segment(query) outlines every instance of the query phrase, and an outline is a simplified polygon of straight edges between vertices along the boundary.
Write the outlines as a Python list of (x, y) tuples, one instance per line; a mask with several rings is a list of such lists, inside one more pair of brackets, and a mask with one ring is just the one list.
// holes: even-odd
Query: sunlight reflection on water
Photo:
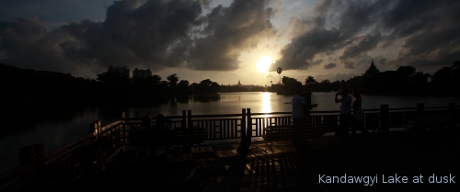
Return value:
[[(193, 115), (228, 114), (241, 114), (242, 108), (250, 108), (252, 113), (290, 112), (292, 109), (292, 100), (293, 96), (285, 96), (274, 93), (266, 92), (238, 92), (234, 93), (220, 93), (219, 100), (205, 102), (201, 102), (190, 100), (180, 101), (173, 101), (153, 107), (141, 107), (121, 108), (119, 107), (107, 108), (98, 107), (90, 110), (84, 110), (64, 119), (57, 118), (50, 122), (33, 122), (30, 127), (14, 133), (7, 135), (0, 136), (0, 173), (13, 166), (18, 164), (19, 160), (18, 152), (19, 148), (34, 143), (44, 143), (46, 153), (72, 140), (80, 137), (88, 133), (88, 124), (95, 120), (101, 120), (103, 126), (117, 119), (120, 112), (125, 111), (127, 117), (141, 117), (147, 114), (155, 116), (159, 113), (169, 116), (180, 116), (183, 110), (191, 110)], [(390, 108), (407, 107), (416, 107), (417, 103), (425, 103), (425, 107), (442, 106), (447, 106), (449, 101), (460, 105), (460, 98), (456, 97), (422, 96), (391, 96), (363, 95), (363, 101), (362, 105), (363, 109), (378, 109), (381, 104), (388, 104)], [(311, 111), (338, 111), (340, 105), (334, 102), (335, 94), (330, 92), (314, 92), (312, 98), (312, 103), (319, 105)], [(266, 114), (261, 117), (269, 117), (274, 116)]]
[[(264, 92), (260, 95), (262, 95), (262, 106), (261, 113), (270, 113), (274, 111), (272, 111), (271, 96), (273, 93), (268, 92)], [(263, 115), (260, 117), (270, 117), (274, 115), (272, 115)]]

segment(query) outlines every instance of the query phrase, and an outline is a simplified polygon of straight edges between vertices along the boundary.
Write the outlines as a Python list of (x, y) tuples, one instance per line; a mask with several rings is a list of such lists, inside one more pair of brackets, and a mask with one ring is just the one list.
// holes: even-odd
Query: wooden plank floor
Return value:
[[(81, 191), (258, 191), (342, 191), (346, 190), (363, 191), (406, 191), (410, 190), (427, 191), (453, 191), (459, 188), (460, 176), (460, 165), (458, 157), (460, 150), (460, 132), (458, 128), (453, 130), (430, 131), (421, 134), (404, 132), (395, 133), (385, 136), (376, 134), (368, 137), (356, 139), (346, 139), (335, 137), (325, 137), (312, 141), (312, 148), (307, 151), (297, 151), (289, 141), (275, 142), (270, 149), (262, 142), (253, 143), (246, 158), (240, 157), (236, 151), (238, 144), (233, 143), (206, 145), (199, 149), (194, 147), (192, 154), (182, 154), (179, 146), (174, 148), (170, 155), (147, 155), (140, 153), (135, 157), (133, 149), (121, 155), (101, 174), (94, 177)], [(319, 176), (324, 174), (331, 176), (377, 176), (377, 183), (372, 186), (364, 186), (364, 184), (332, 184), (320, 183)], [(428, 178), (433, 175), (455, 176), (455, 184), (430, 184)], [(382, 178), (396, 175), (409, 177), (409, 183), (395, 184), (383, 183)], [(412, 184), (412, 177), (418, 175), (423, 175), (423, 184)]]

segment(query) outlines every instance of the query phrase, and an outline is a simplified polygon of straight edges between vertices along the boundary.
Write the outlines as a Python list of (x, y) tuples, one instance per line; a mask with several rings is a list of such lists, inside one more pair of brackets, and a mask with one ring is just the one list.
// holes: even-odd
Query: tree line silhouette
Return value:
[(158, 102), (167, 101), (168, 97), (176, 95), (188, 95), (192, 94), (201, 95), (214, 95), (219, 91), (220, 85), (208, 79), (203, 80), (198, 83), (194, 83), (190, 84), (187, 80), (179, 80), (179, 77), (175, 74), (168, 75), (165, 82), (159, 75), (153, 75), (147, 78), (130, 78), (119, 73), (113, 72), (105, 72), (97, 75), (96, 79), (78, 77), (74, 77), (69, 74), (55, 72), (41, 71), (37, 71), (26, 69), (20, 69), (16, 67), (0, 64), (0, 87), (2, 90), (0, 97), (2, 104), (6, 105), (10, 102), (16, 102), (21, 103), (22, 100), (34, 103), (73, 103), (77, 104), (81, 103), (90, 104), (112, 104), (115, 102), (121, 102), (129, 104), (158, 103)]
[(346, 80), (332, 82), (328, 79), (317, 82), (313, 76), (308, 76), (303, 83), (294, 78), (284, 76), (279, 83), (264, 86), (252, 85), (221, 85), (208, 79), (203, 80), (198, 83), (191, 83), (186, 80), (180, 80), (177, 74), (170, 74), (164, 81), (158, 74), (147, 78), (135, 77), (131, 78), (115, 72), (105, 72), (97, 75), (96, 79), (76, 77), (63, 73), (22, 69), (0, 63), (1, 93), (2, 104), (12, 101), (31, 100), (35, 102), (103, 104), (102, 103), (124, 102), (128, 104), (147, 101), (167, 101), (168, 97), (182, 97), (190, 95), (203, 96), (216, 95), (217, 92), (264, 91), (277, 92), (287, 94), (293, 94), (298, 88), (310, 91), (336, 91), (343, 88), (354, 89), (359, 89), (368, 94), (412, 94), (435, 95), (460, 95), (460, 61), (456, 61), (449, 67), (443, 67), (432, 75), (417, 71), (415, 67), (409, 66), (401, 66), (395, 71), (375, 72), (376, 69), (366, 71), (363, 75), (354, 77)]
[(282, 84), (272, 85), (273, 89), (284, 94), (294, 94), (296, 89), (301, 89), (314, 92), (324, 92), (337, 91), (345, 88), (350, 89), (357, 89), (366, 94), (402, 95), (447, 95), (460, 96), (460, 61), (455, 61), (451, 67), (444, 67), (438, 70), (432, 75), (418, 71), (414, 66), (401, 66), (395, 71), (390, 71), (380, 72), (372, 63), (370, 68), (363, 74), (346, 80), (336, 81), (332, 82), (327, 79), (319, 82), (312, 76), (308, 76), (305, 80), (303, 86), (301, 82), (293, 78), (284, 76), (282, 79)]

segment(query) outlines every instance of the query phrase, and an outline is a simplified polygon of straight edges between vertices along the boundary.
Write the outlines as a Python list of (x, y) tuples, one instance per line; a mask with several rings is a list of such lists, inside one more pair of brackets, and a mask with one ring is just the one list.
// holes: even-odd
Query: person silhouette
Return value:
[(308, 91), (306, 93), (305, 91), (304, 99), (306, 103), (304, 112), (305, 114), (306, 122), (307, 124), (312, 123), (311, 118), (310, 112), (313, 108), (318, 106), (318, 104), (312, 104), (311, 97), (312, 93)]
[(145, 115), (144, 117), (143, 115), (140, 126), (134, 127), (136, 131), (146, 131), (151, 130), (152, 124), (152, 119), (149, 115)]
[(303, 96), (303, 91), (301, 90), (297, 90), (295, 95), (292, 100), (292, 112), (293, 124), (305, 124), (305, 115), (304, 111), (306, 104), (305, 99), (301, 96)]
[(165, 117), (163, 116), (165, 115), (159, 114), (156, 117), (156, 124), (153, 126), (151, 127), (155, 130), (166, 130), (170, 129), (170, 125), (169, 121), (167, 121)]
[[(342, 91), (338, 92), (335, 96), (335, 103), (341, 103), (340, 110), (340, 122), (339, 131), (335, 135), (348, 137), (351, 118), (351, 108), (352, 98), (347, 94), (349, 93), (348, 89), (343, 89)], [(352, 127), (352, 133), (354, 137), (356, 133), (354, 127)], [(341, 98), (339, 100), (338, 97), (340, 94)]]
[(362, 110), (362, 99), (361, 95), (358, 90), (353, 90), (352, 93), (353, 101), (352, 105), (353, 113), (353, 125), (355, 128), (355, 130), (360, 129), (363, 136), (364, 135), (369, 135), (368, 129), (364, 127), (364, 114)]

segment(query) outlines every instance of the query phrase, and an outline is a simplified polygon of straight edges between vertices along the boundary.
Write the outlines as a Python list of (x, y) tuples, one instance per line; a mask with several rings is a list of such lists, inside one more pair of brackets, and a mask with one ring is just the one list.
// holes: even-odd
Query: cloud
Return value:
[(276, 34), (269, 20), (272, 14), (272, 9), (267, 8), (268, 0), (263, 1), (253, 0), (236, 0), (228, 7), (218, 6), (205, 16), (202, 15), (202, 10), (209, 7), (210, 0), (173, 0), (169, 1), (153, 0), (123, 0), (114, 2), (107, 9), (105, 22), (97, 22), (86, 19), (79, 22), (72, 22), (50, 31), (44, 22), (40, 22), (37, 18), (27, 19), (21, 18), (11, 23), (0, 22), (1, 45), (0, 50), (4, 51), (9, 56), (4, 62), (12, 65), (33, 69), (74, 72), (82, 68), (89, 68), (98, 73), (105, 71), (108, 66), (148, 67), (155, 71), (173, 67), (183, 67), (197, 70), (212, 71), (224, 71), (235, 70), (239, 68), (238, 58), (241, 52), (250, 50), (256, 47), (260, 36), (265, 37)]
[(243, 52), (250, 52), (258, 46), (263, 38), (290, 36), (290, 41), (280, 51), (280, 57), (269, 71), (275, 71), (279, 66), (284, 70), (306, 70), (314, 66), (323, 66), (325, 70), (337, 67), (358, 70), (369, 64), (372, 58), (383, 69), (392, 69), (390, 67), (411, 65), (417, 68), (428, 68), (434, 66), (448, 66), (459, 59), (460, 51), (460, 13), (460, 1), (403, 0), (397, 1), (375, 0), (347, 0), (341, 1), (327, 0), (317, 1), (312, 13), (305, 18), (294, 14), (289, 23), (290, 29), (282, 29), (283, 34), (275, 29), (270, 20), (274, 16), (276, 11), (269, 7), (269, 0), (234, 0), (228, 7), (220, 6), (211, 9), (204, 15), (203, 10), (209, 9), (210, 0), (123, 0), (114, 2), (107, 8), (105, 21), (93, 21), (88, 19), (63, 25), (50, 30), (50, 24), (42, 21), (36, 16), (29, 18), (20, 18), (12, 22), (0, 21), (0, 62), (23, 68), (68, 72), (78, 76), (82, 69), (88, 69), (95, 74), (106, 70), (109, 65), (148, 68), (154, 71), (177, 67), (203, 71), (231, 71), (240, 68), (239, 56)]
[(254, 49), (258, 44), (260, 36), (274, 35), (273, 27), (269, 20), (272, 14), (272, 10), (266, 7), (268, 1), (250, 0), (235, 0), (228, 8), (220, 6), (213, 9), (205, 18), (207, 25), (202, 32), (203, 38), (194, 39), (194, 43), (190, 50), (190, 56), (187, 60), (189, 64), (190, 68), (198, 70), (219, 71), (235, 70), (239, 68), (239, 63), (238, 59), (242, 51)]
[[(460, 58), (460, 36), (456, 35), (460, 33), (460, 13), (460, 1), (431, 1), (427, 0), (419, 1), (386, 1), (382, 0), (372, 1), (337, 1), (325, 0), (317, 2), (313, 16), (306, 18), (297, 18), (291, 21), (292, 25), (291, 42), (280, 51), (281, 58), (276, 62), (276, 66), (280, 66), (285, 70), (305, 70), (316, 65), (329, 66), (330, 63), (335, 63), (339, 66), (352, 69), (369, 63), (372, 57), (385, 57), (383, 64), (396, 66), (407, 65), (420, 66), (447, 65)], [(393, 43), (403, 41), (395, 57), (384, 56)]]
[(377, 32), (370, 33), (364, 36), (362, 36), (354, 38), (350, 38), (351, 42), (348, 46), (343, 49), (343, 52), (339, 59), (344, 66), (348, 68), (354, 68), (355, 63), (360, 59), (367, 56), (366, 55), (367, 51), (371, 51), (373, 49), (377, 47), (377, 45), (381, 38), (381, 34), (379, 31), (375, 31)]
[[(330, 1), (326, 0), (316, 5), (315, 10), (316, 15), (312, 18), (306, 19), (303, 25), (295, 25), (293, 30), (298, 32), (305, 31), (302, 33), (298, 33), (292, 38), (290, 43), (281, 50), (281, 58), (276, 64), (287, 70), (291, 69), (307, 69), (312, 66), (320, 63), (314, 61), (316, 56), (322, 54), (327, 56), (334, 55), (339, 56), (339, 52), (348, 47), (350, 53), (360, 51), (365, 49), (365, 45), (361, 42), (366, 39), (355, 36), (367, 29), (374, 21), (375, 11), (379, 4), (372, 4), (367, 1), (357, 2), (349, 2), (345, 4), (340, 1)], [(341, 61), (334, 60), (325, 62), (345, 63), (344, 61), (350, 56), (346, 52), (342, 57)], [(299, 29), (297, 27), (306, 28), (310, 30)], [(354, 43), (356, 46), (350, 48)], [(353, 67), (347, 64), (347, 67)], [(372, 33), (378, 34), (377, 31)]]
[(89, 20), (85, 20), (78, 22), (72, 22), (50, 31), (45, 23), (35, 18), (30, 19), (20, 18), (10, 24), (0, 23), (1, 50), (7, 53), (8, 58), (2, 62), (21, 67), (34, 69), (71, 72), (84, 67), (92, 68), (94, 72), (103, 72), (109, 65), (132, 66), (142, 66), (157, 70), (169, 67), (176, 67), (182, 65), (181, 60), (175, 59), (179, 56), (182, 57), (185, 50), (181, 47), (187, 47), (192, 43), (189, 34), (191, 28), (199, 24), (198, 19), (202, 11), (202, 7), (207, 5), (208, 1), (176, 0), (169, 1), (151, 0), (147, 1), (133, 0), (114, 1), (107, 9), (105, 22), (96, 22)]
[(444, 7), (435, 7), (428, 13), (433, 14), (438, 12), (442, 12), (442, 18), (440, 14), (438, 17), (432, 18), (425, 20), (423, 28), (417, 31), (406, 39), (398, 51), (395, 62), (408, 65), (424, 67), (429, 66), (447, 66), (455, 61), (460, 60), (460, 35), (460, 15), (458, 11), (460, 8), (460, 2), (456, 1), (452, 2), (448, 1), (448, 3), (440, 4)]
[(323, 68), (326, 69), (331, 69), (336, 67), (336, 63), (330, 63), (326, 65), (325, 64)]
[(9, 56), (3, 62), (23, 68), (28, 68), (40, 70), (65, 71), (69, 71), (74, 63), (63, 55), (62, 49), (59, 48), (59, 45), (64, 42), (68, 36), (64, 34), (54, 33), (50, 31), (45, 23), (38, 21), (38, 16), (34, 16), (30, 19), (20, 18), (13, 22), (3, 25), (5, 26), (1, 34), (1, 38), (0, 49)]

